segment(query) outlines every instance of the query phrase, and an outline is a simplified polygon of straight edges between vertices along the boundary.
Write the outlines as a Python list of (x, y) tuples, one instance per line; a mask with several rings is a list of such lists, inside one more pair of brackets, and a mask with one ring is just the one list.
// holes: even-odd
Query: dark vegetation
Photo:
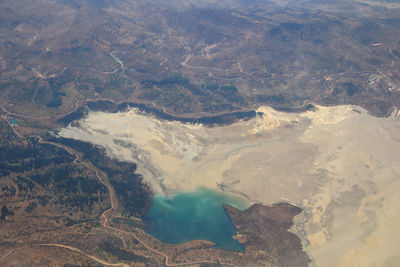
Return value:
[(242, 119), (247, 120), (255, 117), (257, 113), (253, 110), (249, 111), (237, 112), (232, 111), (225, 114), (215, 116), (193, 117), (194, 118), (188, 117), (180, 117), (169, 114), (161, 111), (156, 108), (150, 107), (146, 105), (142, 104), (130, 103), (124, 103), (119, 106), (119, 109), (122, 110), (127, 107), (136, 107), (140, 109), (161, 119), (169, 120), (178, 121), (186, 123), (200, 123), (211, 126), (212, 125), (217, 125), (230, 124), (238, 120)]
[(0, 155), (0, 172), (2, 176), (7, 176), (12, 173), (27, 172), (31, 171), (35, 169), (40, 169), (46, 166), (55, 166), (70, 162), (74, 159), (74, 156), (69, 154), (69, 153), (54, 146), (46, 144), (39, 144), (37, 139), (33, 138), (26, 142), (26, 146), (21, 146), (20, 143), (12, 143), (8, 138), (3, 138), (2, 143), (0, 143), (0, 149), (2, 152)]
[[(92, 173), (81, 166), (73, 164), (75, 157), (63, 149), (49, 144), (40, 144), (36, 138), (31, 138), (23, 140), (16, 139), (12, 133), (0, 135), (0, 205), (6, 205), (12, 202), (13, 204), (7, 207), (11, 210), (25, 206), (25, 208), (17, 212), (19, 216), (33, 213), (37, 207), (44, 207), (56, 213), (60, 212), (66, 216), (70, 214), (80, 214), (79, 216), (92, 219), (99, 216), (100, 211), (108, 206), (108, 195), (105, 186), (100, 183)], [(9, 127), (2, 120), (1, 127)]]
[(274, 107), (276, 110), (290, 113), (291, 112), (300, 112), (311, 111), (315, 111), (316, 109), (316, 107), (311, 103), (307, 103), (309, 104), (306, 104), (302, 107), (297, 108), (295, 107)]
[[(27, 105), (53, 112), (60, 108), (68, 109), (71, 102), (63, 101), (71, 95), (68, 88), (73, 87), (75, 96), (90, 98), (111, 98), (115, 101), (131, 101), (137, 103), (151, 103), (160, 111), (178, 115), (203, 112), (216, 113), (240, 111), (254, 105), (264, 104), (286, 108), (301, 106), (306, 99), (322, 104), (357, 104), (366, 108), (374, 114), (384, 116), (393, 105), (400, 105), (399, 81), (400, 31), (399, 10), (364, 5), (353, 1), (323, 1), (285, 8), (278, 6), (272, 1), (216, 1), (212, 4), (204, 5), (187, 0), (183, 5), (181, 1), (138, 0), (135, 5), (120, 0), (93, 5), (90, 1), (77, 0), (73, 1), (33, 2), (4, 0), (0, 2), (0, 19), (2, 43), (0, 47), (0, 88), (4, 102), (20, 105)], [(123, 62), (124, 68), (109, 55), (110, 50)], [(33, 36), (41, 36), (27, 47), (26, 42)], [(47, 78), (38, 77), (33, 68)], [(117, 11), (113, 12), (103, 8), (110, 6)], [(122, 15), (127, 11), (131, 16)], [(30, 24), (29, 30), (23, 27)]]
[[(303, 251), (300, 238), (296, 235), (288, 231), (293, 224), (293, 218), (303, 211), (299, 208), (287, 203), (279, 203), (269, 207), (258, 204), (255, 204), (246, 210), (240, 211), (228, 205), (223, 206), (231, 218), (235, 226), (239, 229), (238, 234), (244, 237), (242, 242), (246, 249), (246, 253), (250, 253), (249, 257), (257, 263), (265, 260), (266, 254), (273, 266), (308, 266), (311, 261), (308, 255)], [(262, 250), (266, 253), (257, 253)]]
[[(217, 125), (230, 124), (238, 120), (247, 120), (255, 117), (257, 113), (253, 110), (249, 111), (237, 112), (232, 112), (220, 115), (215, 116), (193, 117), (183, 117), (175, 116), (171, 114), (163, 112), (158, 109), (145, 104), (140, 104), (129, 102), (125, 102), (120, 104), (116, 104), (109, 101), (97, 101), (93, 102), (88, 102), (87, 107), (91, 110), (95, 111), (114, 112), (123, 111), (130, 107), (137, 108), (142, 111), (157, 117), (157, 118), (167, 120), (174, 121), (178, 121), (186, 123), (201, 123), (209, 126), (213, 125)], [(58, 122), (66, 125), (72, 122), (77, 119), (79, 119), (86, 115), (87, 111), (83, 108), (62, 118)]]
[(141, 82), (141, 85), (142, 83), (144, 89), (153, 89), (155, 85), (156, 86), (163, 89), (169, 90), (173, 90), (180, 86), (190, 91), (194, 94), (200, 95), (204, 95), (204, 92), (200, 90), (199, 89), (196, 85), (190, 83), (189, 80), (181, 76), (176, 75), (174, 76), (166, 77), (159, 81), (153, 80), (146, 80)]
[[(1, 235), (7, 240), (22, 239), (25, 244), (43, 242), (57, 242), (65, 244), (75, 243), (76, 246), (85, 246), (85, 250), (90, 250), (126, 261), (147, 263), (153, 261), (125, 249), (119, 239), (110, 234), (95, 235), (101, 228), (99, 218), (103, 211), (109, 208), (110, 202), (108, 190), (98, 179), (93, 170), (82, 165), (73, 163), (75, 156), (70, 154), (65, 150), (55, 145), (39, 143), (37, 138), (20, 139), (15, 136), (5, 121), (0, 120), (0, 183), (0, 222), (2, 231)], [(95, 166), (99, 166), (109, 176), (121, 203), (123, 214), (138, 216), (143, 213), (149, 201), (150, 195), (147, 189), (142, 183), (141, 177), (135, 174), (136, 165), (111, 160), (105, 156), (102, 150), (89, 144), (81, 142), (73, 145), (76, 149), (84, 154), (84, 160), (90, 160)], [(135, 227), (143, 227), (134, 220), (118, 218), (121, 223)], [(7, 241), (0, 243), (7, 248), (16, 247), (15, 242)], [(71, 236), (79, 236), (79, 241), (70, 240)], [(133, 246), (139, 245), (136, 241)]]
[(356, 93), (360, 91), (360, 89), (355, 85), (351, 82), (347, 82), (343, 84), (344, 89), (345, 87), (346, 93), (348, 96), (352, 96), (356, 94)]
[(11, 211), (7, 208), (8, 207), (4, 205), (4, 207), (3, 205), (0, 211), (0, 220), (5, 220), (6, 218), (6, 216), (13, 216), (14, 214), (15, 213)]
[[(246, 101), (243, 98), (236, 87), (232, 85), (216, 85), (208, 86), (193, 84), (186, 78), (180, 75), (173, 75), (165, 77), (160, 80), (145, 80), (141, 82), (142, 91), (139, 97), (143, 99), (149, 100), (173, 110), (177, 114), (182, 113), (183, 110), (188, 110), (185, 112), (202, 111), (211, 111), (215, 112), (226, 111), (232, 111), (237, 110), (239, 105), (244, 105)], [(200, 104), (201, 109), (197, 109)]]
[[(62, 101), (61, 97), (67, 95), (63, 92), (61, 92), (62, 86), (64, 85), (62, 80), (54, 79), (49, 79), (48, 81), (50, 89), (51, 89), (51, 94), (52, 98), (51, 99), (46, 105), (48, 107), (54, 108), (58, 107), (62, 105)], [(39, 92), (39, 98), (43, 97), (45, 94), (41, 92)]]
[[(400, 10), (374, 7), (350, 1), (315, 1), (285, 8), (270, 1), (215, 1), (211, 4), (204, 5), (192, 0), (182, 1), (137, 0), (134, 5), (129, 1), (84, 0), (28, 1), (1, 0), (0, 5), (0, 101), (8, 110), (22, 113), (29, 110), (31, 116), (46, 112), (50, 114), (73, 109), (72, 103), (83, 98), (107, 98), (123, 104), (101, 101), (88, 103), (90, 109), (114, 112), (133, 106), (163, 119), (195, 123), (222, 124), (253, 117), (256, 111), (240, 112), (256, 105), (270, 105), (280, 110), (296, 112), (315, 109), (310, 103), (302, 107), (305, 100), (311, 100), (320, 104), (357, 104), (380, 116), (386, 115), (393, 105), (400, 106)], [(74, 157), (61, 148), (39, 143), (36, 138), (17, 139), (3, 120), (0, 120), (0, 220), (2, 224), (19, 219), (44, 217), (61, 219), (69, 229), (88, 222), (98, 222), (98, 216), (109, 207), (109, 197), (106, 189), (96, 178), (93, 171), (81, 165), (73, 164)], [(305, 265), (309, 259), (301, 252), (301, 243), (286, 231), (298, 209), (277, 207), (284, 219), (284, 224), (268, 216), (268, 211), (255, 209), (236, 216), (237, 223), (247, 226), (250, 251), (263, 249), (288, 266)], [(124, 215), (141, 216), (150, 202), (150, 193), (137, 172), (135, 164), (124, 163), (108, 158), (100, 148), (78, 141), (56, 138), (52, 140), (72, 147), (83, 154), (85, 158), (107, 175), (116, 191)], [(101, 243), (102, 248), (125, 259), (142, 261), (132, 253), (123, 251), (113, 243)], [(86, 108), (79, 109), (59, 120), (58, 124), (67, 124), (86, 115)], [(123, 61), (124, 69), (109, 55), (110, 50)], [(288, 250), (298, 262), (293, 262), (283, 257)], [(199, 118), (187, 118), (200, 113), (211, 115)], [(128, 225), (128, 221), (121, 219), (117, 223)], [(226, 114), (217, 117), (213, 113)]]
[(136, 172), (136, 164), (124, 162), (109, 158), (105, 153), (103, 149), (88, 143), (72, 139), (51, 137), (52, 141), (64, 144), (84, 154), (84, 158), (90, 161), (95, 166), (106, 173), (111, 184), (114, 188), (120, 204), (122, 208), (122, 214), (129, 216), (142, 216), (146, 210), (151, 201), (151, 197), (150, 190), (147, 185), (143, 182), (143, 178), (138, 174)]
[(86, 115), (88, 111), (87, 109), (83, 107), (79, 107), (78, 109), (71, 113), (66, 116), (65, 116), (57, 121), (59, 123), (64, 125), (68, 125), (70, 123), (76, 120), (78, 120), (82, 118)]

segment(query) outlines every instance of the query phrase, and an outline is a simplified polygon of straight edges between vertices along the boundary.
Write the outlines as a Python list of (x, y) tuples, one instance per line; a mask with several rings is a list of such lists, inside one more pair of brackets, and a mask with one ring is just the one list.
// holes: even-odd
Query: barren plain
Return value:
[[(198, 265), (203, 266), (307, 266), (310, 261), (303, 249), (307, 251), (316, 266), (400, 266), (397, 241), (399, 237), (399, 118), (397, 110), (400, 106), (400, 12), (398, 0), (252, 0), (168, 0), (0, 0), (0, 266), (23, 265), (100, 264), (146, 266)], [(177, 192), (195, 190), (199, 187), (206, 187), (243, 197), (253, 206), (244, 212), (225, 207), (238, 231), (236, 237), (247, 248), (244, 254), (211, 248), (208, 241), (194, 241), (177, 245), (163, 243), (145, 233), (144, 214), (153, 200), (151, 193), (171, 195)], [(99, 145), (55, 136), (50, 132)], [(142, 110), (124, 110), (129, 104)], [(320, 104), (313, 113), (310, 102)], [(189, 121), (203, 122), (208, 125), (182, 123)]]
[(283, 113), (268, 107), (260, 107), (257, 111), (260, 115), (253, 119), (220, 126), (205, 126), (201, 124), (185, 124), (174, 121), (160, 120), (135, 109), (116, 113), (92, 112), (82, 120), (58, 131), (60, 136), (86, 141), (104, 147), (110, 156), (125, 161), (137, 163), (138, 171), (155, 192), (168, 194), (179, 191), (188, 191), (204, 186), (244, 196), (249, 202), (270, 205), (277, 202), (288, 202), (302, 208), (303, 212), (295, 218), (295, 226), (290, 230), (302, 239), (303, 246), (317, 266), (393, 266), (400, 263), (396, 243), (400, 236), (397, 230), (400, 225), (400, 135), (400, 121), (396, 110), (387, 118), (374, 117), (361, 107), (348, 105), (332, 107), (316, 106), (315, 110), (302, 113)]

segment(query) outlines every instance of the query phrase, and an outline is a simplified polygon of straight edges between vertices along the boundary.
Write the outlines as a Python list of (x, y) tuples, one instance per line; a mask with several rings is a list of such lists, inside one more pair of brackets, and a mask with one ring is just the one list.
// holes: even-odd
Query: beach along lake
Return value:
[(224, 210), (223, 205), (227, 204), (242, 210), (247, 208), (248, 204), (243, 199), (227, 194), (213, 190), (202, 188), (192, 192), (188, 192), (178, 193), (168, 197), (164, 195), (155, 195), (153, 202), (145, 217), (145, 221), (147, 225), (147, 231), (162, 242), (176, 244), (182, 243), (193, 240), (206, 240), (214, 242), (216, 248), (237, 251), (244, 251), (244, 247), (239, 242), (232, 238), (235, 234), (237, 230), (233, 224), (230, 217)]

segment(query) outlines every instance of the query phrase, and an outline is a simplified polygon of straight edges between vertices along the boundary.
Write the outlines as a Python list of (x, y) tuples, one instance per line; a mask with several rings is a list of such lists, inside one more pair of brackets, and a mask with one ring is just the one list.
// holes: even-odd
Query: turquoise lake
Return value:
[(233, 224), (229, 216), (223, 208), (223, 204), (228, 204), (241, 210), (245, 209), (249, 206), (243, 199), (227, 194), (208, 189), (203, 188), (193, 192), (178, 193), (168, 198), (162, 195), (156, 195), (151, 206), (145, 216), (145, 220), (147, 227), (147, 232), (163, 242), (175, 244), (182, 243), (193, 240), (207, 240), (216, 243), (216, 248), (237, 251), (244, 251), (244, 247), (237, 241), (232, 238), (235, 234), (237, 230)]
[(13, 125), (18, 125), (18, 121), (15, 119), (10, 119), (9, 122)]

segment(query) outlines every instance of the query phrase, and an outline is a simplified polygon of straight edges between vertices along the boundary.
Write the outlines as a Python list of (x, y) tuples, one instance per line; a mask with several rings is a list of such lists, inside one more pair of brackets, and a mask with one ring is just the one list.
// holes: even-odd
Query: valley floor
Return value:
[(283, 113), (268, 107), (261, 107), (257, 111), (264, 114), (253, 119), (223, 126), (207, 126), (160, 120), (133, 109), (127, 112), (112, 113), (92, 112), (78, 123), (60, 130), (59, 136), (91, 142), (104, 147), (109, 155), (120, 160), (137, 163), (139, 171), (154, 191), (167, 194), (180, 191), (190, 191), (202, 186), (223, 190), (244, 196), (250, 202), (268, 205), (278, 202), (288, 202), (302, 208), (303, 212), (295, 218), (295, 225), (291, 230), (301, 238), (305, 249), (312, 258), (315, 266), (363, 266), (399, 263), (395, 242), (400, 238), (398, 231), (400, 215), (400, 198), (397, 193), (400, 189), (400, 120), (396, 111), (387, 118), (375, 118), (359, 106), (341, 106), (327, 107), (317, 106), (316, 110), (302, 113)]

